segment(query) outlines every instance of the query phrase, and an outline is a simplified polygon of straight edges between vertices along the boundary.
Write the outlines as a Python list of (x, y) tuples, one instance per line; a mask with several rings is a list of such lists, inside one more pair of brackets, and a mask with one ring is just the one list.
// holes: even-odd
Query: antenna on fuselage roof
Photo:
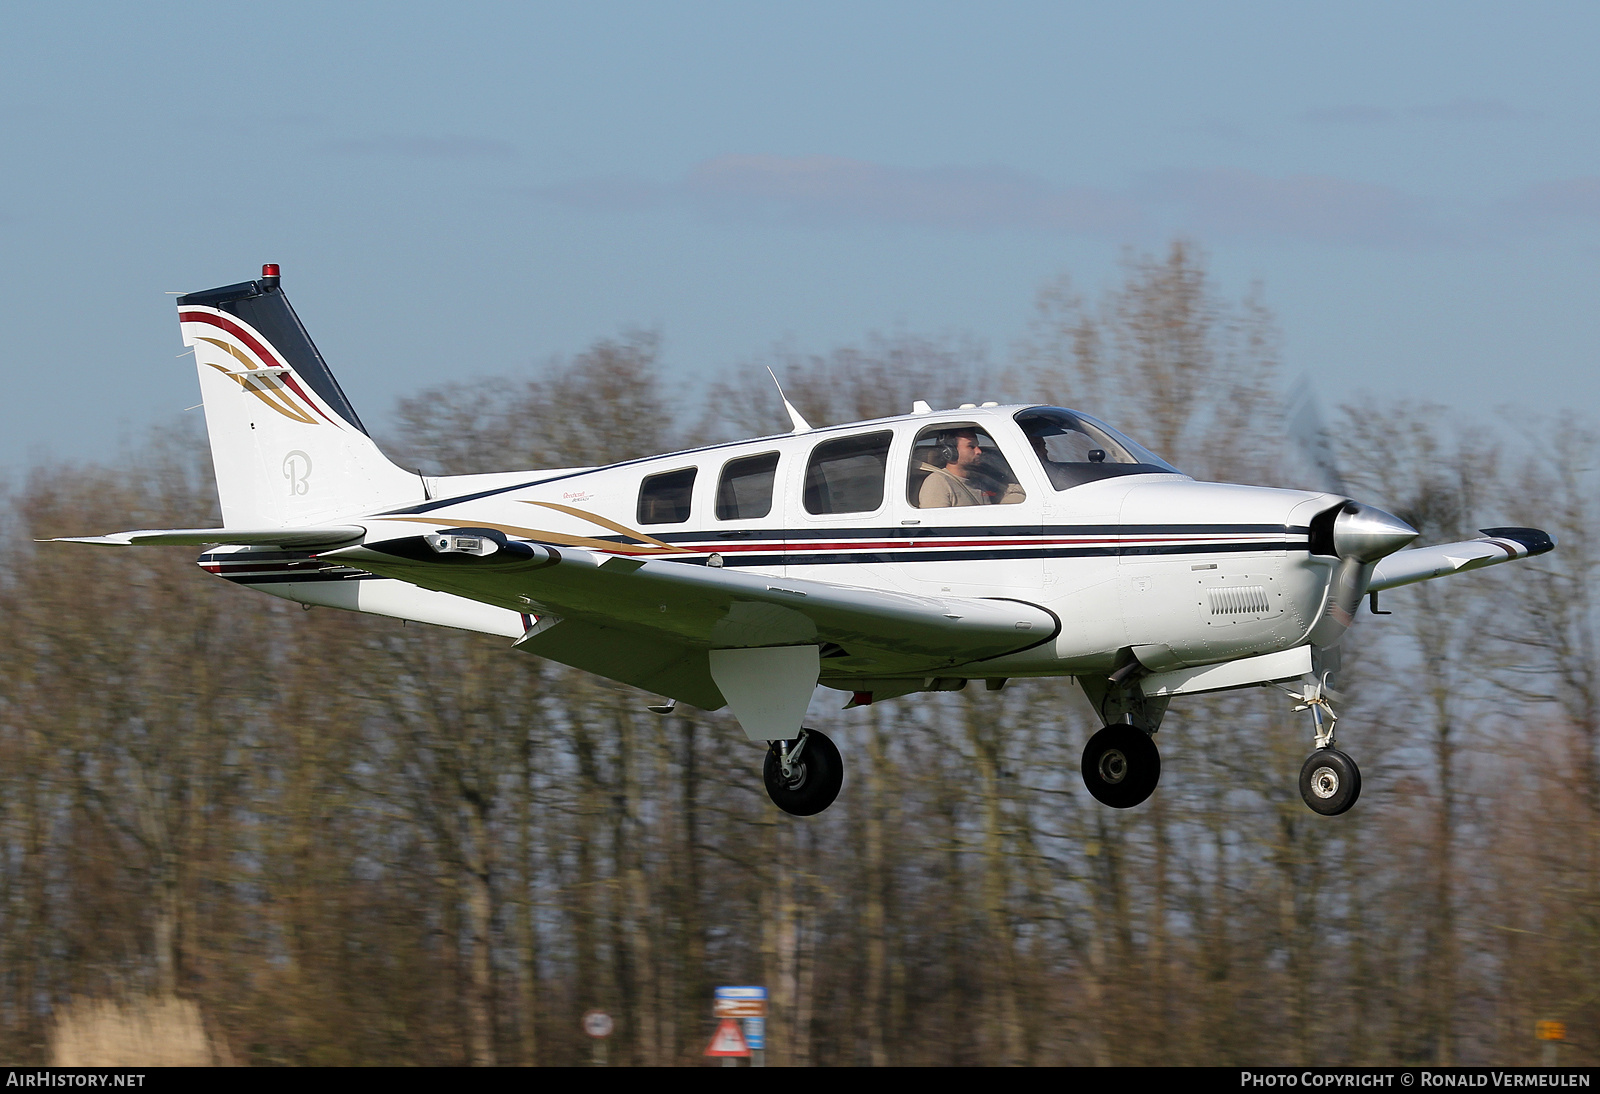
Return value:
[(797, 434), (811, 431), (812, 428), (809, 424), (787, 398), (770, 365), (767, 369), (777, 388), (783, 405), (789, 416), (792, 424), (791, 432)]

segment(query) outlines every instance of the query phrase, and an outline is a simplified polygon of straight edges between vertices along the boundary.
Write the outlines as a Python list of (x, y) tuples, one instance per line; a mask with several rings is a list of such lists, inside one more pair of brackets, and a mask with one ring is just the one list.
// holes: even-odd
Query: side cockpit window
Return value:
[(1140, 473), (1182, 474), (1168, 463), (1103, 423), (1084, 415), (1060, 408), (1040, 407), (1021, 412), (1015, 418), (1055, 490), (1064, 490), (1100, 479)]
[(766, 517), (771, 512), (776, 470), (780, 457), (775, 452), (730, 461), (724, 466), (718, 487), (715, 512), (717, 520), (740, 520)]
[(666, 524), (686, 522), (690, 518), (692, 494), (697, 468), (693, 467), (644, 478), (640, 490), (637, 512), (637, 519), (640, 524)]
[(803, 499), (806, 512), (817, 515), (873, 512), (883, 504), (886, 467), (892, 432), (885, 431), (822, 442), (813, 450), (806, 472)]
[(993, 438), (975, 425), (958, 423), (926, 429), (918, 435), (911, 458), (908, 479), (908, 501), (917, 508), (934, 508), (1019, 503), (1025, 500), (1025, 492)]

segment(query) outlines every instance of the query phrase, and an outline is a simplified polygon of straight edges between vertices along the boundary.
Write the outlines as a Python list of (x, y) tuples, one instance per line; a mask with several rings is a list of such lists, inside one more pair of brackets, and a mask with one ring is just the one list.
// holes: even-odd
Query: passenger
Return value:
[(921, 508), (969, 506), (989, 504), (1015, 504), (1025, 499), (1019, 483), (1007, 483), (1002, 488), (982, 474), (980, 467), (983, 456), (975, 428), (950, 430), (937, 436), (933, 459), (943, 466), (934, 466), (920, 486), (917, 505)]

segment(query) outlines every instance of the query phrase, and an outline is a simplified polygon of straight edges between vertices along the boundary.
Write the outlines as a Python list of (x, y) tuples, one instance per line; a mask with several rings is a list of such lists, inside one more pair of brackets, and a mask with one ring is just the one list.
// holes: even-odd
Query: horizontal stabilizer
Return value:
[(148, 529), (120, 532), (98, 537), (60, 537), (40, 542), (65, 542), (120, 546), (141, 545), (189, 545), (196, 546), (224, 544), (250, 546), (315, 547), (322, 546), (331, 547), (359, 541), (365, 533), (365, 527), (354, 525), (340, 525), (309, 528), (244, 529), (234, 528)]
[(1482, 539), (1403, 550), (1390, 555), (1378, 562), (1367, 586), (1367, 592), (1377, 592), (1437, 577), (1546, 553), (1554, 549), (1555, 539), (1543, 530), (1525, 528), (1482, 528)]

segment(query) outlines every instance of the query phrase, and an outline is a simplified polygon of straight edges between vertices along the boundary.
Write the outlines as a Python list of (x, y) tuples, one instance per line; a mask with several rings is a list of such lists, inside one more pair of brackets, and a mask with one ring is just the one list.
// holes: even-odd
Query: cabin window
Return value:
[(718, 487), (715, 512), (718, 520), (740, 520), (766, 517), (771, 511), (776, 469), (780, 455), (774, 452), (729, 461), (724, 467)]
[(821, 443), (812, 452), (805, 479), (803, 499), (807, 512), (818, 515), (873, 512), (882, 506), (888, 453), (893, 434), (886, 431), (837, 439)]
[(908, 479), (908, 501), (917, 508), (932, 508), (1021, 503), (1027, 495), (990, 434), (970, 423), (956, 423), (927, 429), (918, 435), (911, 458)]
[(689, 520), (692, 494), (697, 468), (693, 467), (645, 478), (641, 486), (636, 519), (642, 524), (661, 524), (682, 523)]

